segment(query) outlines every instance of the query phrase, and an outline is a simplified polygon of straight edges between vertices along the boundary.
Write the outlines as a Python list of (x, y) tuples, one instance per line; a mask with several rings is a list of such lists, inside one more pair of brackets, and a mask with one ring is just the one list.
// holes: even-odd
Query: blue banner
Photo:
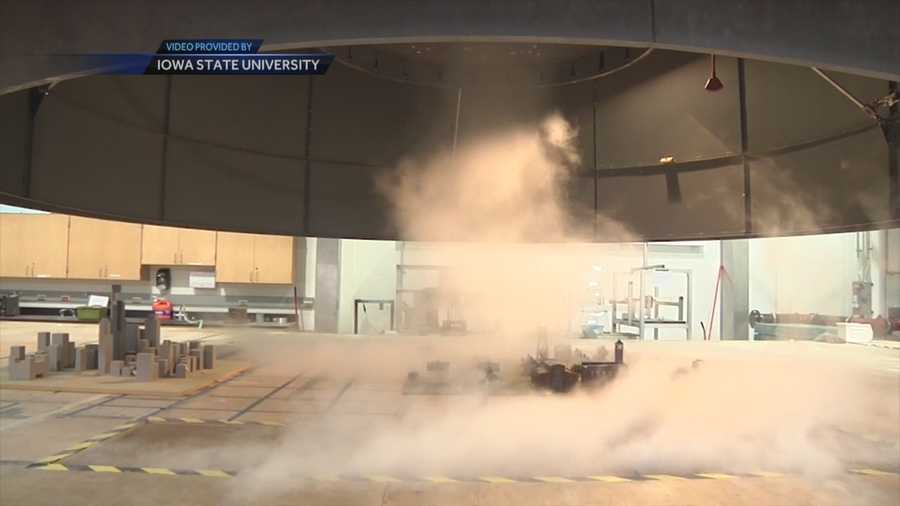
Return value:
[(81, 56), (87, 66), (106, 74), (151, 75), (319, 75), (325, 74), (334, 59), (334, 54), (320, 52), (298, 53), (258, 53), (263, 39), (174, 39), (162, 41), (156, 54), (98, 54)]

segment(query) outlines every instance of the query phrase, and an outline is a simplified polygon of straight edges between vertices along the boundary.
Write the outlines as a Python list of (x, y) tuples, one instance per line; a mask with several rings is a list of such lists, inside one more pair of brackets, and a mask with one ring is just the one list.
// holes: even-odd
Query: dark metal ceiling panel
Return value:
[(0, 144), (0, 191), (15, 194), (23, 195), (27, 193), (25, 186), (26, 180), (26, 172), (29, 168), (30, 156), (31, 121), (30, 116), (30, 91), (24, 91), (0, 96)]
[(656, 52), (634, 66), (597, 82), (596, 127), (598, 168), (602, 169), (657, 164), (661, 157), (668, 156), (683, 162), (737, 154), (741, 151), (738, 113), (738, 84), (735, 60), (728, 58), (718, 58), (717, 73), (726, 86), (717, 92), (708, 92), (703, 88), (709, 74), (709, 59), (685, 53)]
[(209, 145), (170, 139), (168, 143), (167, 172), (165, 198), (165, 222), (224, 230), (250, 230), (274, 234), (303, 235), (305, 163), (295, 159), (258, 155), (239, 150), (225, 149)]

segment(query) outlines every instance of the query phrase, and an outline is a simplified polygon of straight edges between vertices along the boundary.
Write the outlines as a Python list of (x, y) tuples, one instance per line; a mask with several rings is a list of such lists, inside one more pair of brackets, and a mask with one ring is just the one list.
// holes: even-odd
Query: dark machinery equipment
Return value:
[(624, 345), (621, 340), (617, 340), (615, 344), (614, 361), (582, 361), (569, 366), (563, 363), (550, 360), (545, 358), (539, 354), (537, 359), (530, 356), (526, 357), (524, 366), (533, 386), (546, 389), (559, 393), (570, 392), (576, 385), (580, 384), (585, 387), (598, 387), (606, 384), (615, 378), (621, 368), (625, 367), (624, 360)]

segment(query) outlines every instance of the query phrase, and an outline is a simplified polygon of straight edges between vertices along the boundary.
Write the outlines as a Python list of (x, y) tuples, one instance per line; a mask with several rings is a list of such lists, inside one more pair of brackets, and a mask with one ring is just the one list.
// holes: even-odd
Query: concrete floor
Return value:
[[(602, 392), (541, 396), (513, 386), (486, 391), (464, 371), (466, 359), (497, 358), (510, 383), (521, 355), (531, 343), (489, 342), (473, 338), (340, 338), (273, 331), (225, 329), (217, 339), (235, 344), (256, 368), (189, 397), (151, 397), (0, 390), (0, 505), (226, 504), (431, 504), (527, 505), (531, 504), (720, 505), (899, 505), (900, 494), (900, 350), (814, 343), (627, 343), (628, 376)], [(434, 358), (447, 360), (460, 371), (451, 378), (461, 388), (431, 395), (403, 395), (405, 374)], [(728, 375), (679, 379), (671, 372), (699, 357), (714, 375), (718, 366)], [(734, 441), (769, 425), (789, 428), (762, 432), (765, 439), (739, 445)], [(649, 409), (657, 426), (624, 416)], [(570, 341), (580, 347), (595, 348), (599, 341)], [(50, 465), (25, 467), (41, 459)], [(721, 378), (739, 378), (735, 385)], [(727, 404), (735, 396), (741, 404)]]

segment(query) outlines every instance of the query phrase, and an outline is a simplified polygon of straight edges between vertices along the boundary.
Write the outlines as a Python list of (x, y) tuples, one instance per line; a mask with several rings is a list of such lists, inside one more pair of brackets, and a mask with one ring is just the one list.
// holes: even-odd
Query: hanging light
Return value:
[(722, 89), (724, 86), (720, 79), (716, 76), (716, 59), (715, 54), (711, 54), (711, 73), (704, 87), (706, 91), (714, 92)]

